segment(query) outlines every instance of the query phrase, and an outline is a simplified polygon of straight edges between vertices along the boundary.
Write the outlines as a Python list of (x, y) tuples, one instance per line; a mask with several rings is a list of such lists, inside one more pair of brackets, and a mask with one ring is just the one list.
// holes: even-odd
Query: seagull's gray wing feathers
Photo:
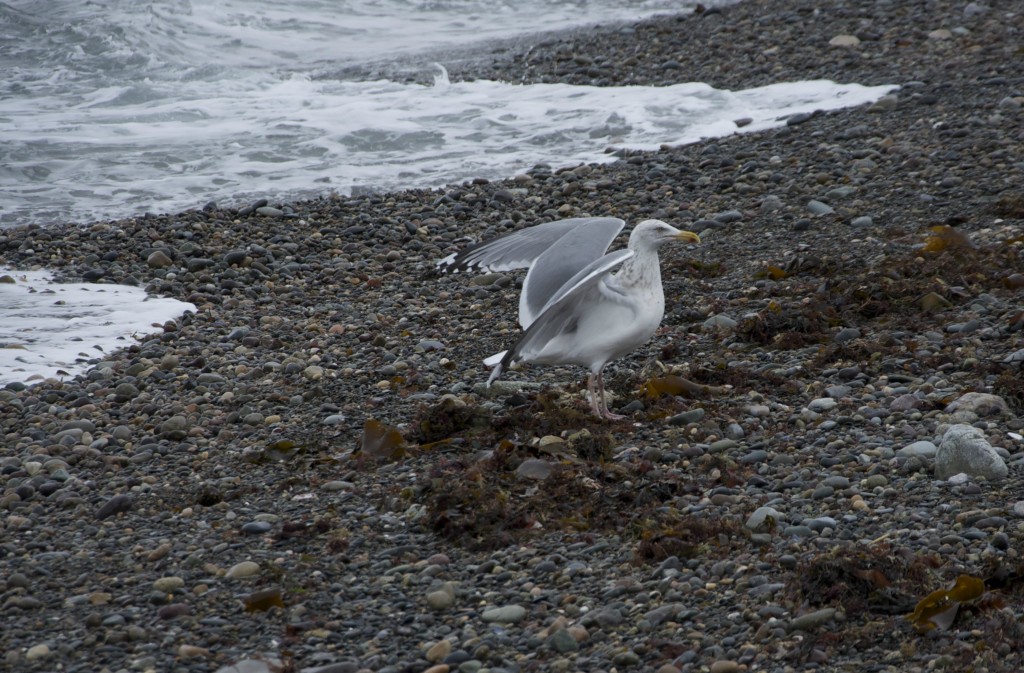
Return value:
[[(605, 223), (609, 221), (619, 223), (615, 236), (626, 223), (618, 218), (573, 218), (545, 223), (522, 229), (492, 240), (486, 241), (452, 254), (436, 263), (439, 272), (454, 273), (465, 271), (504, 271), (529, 267), (539, 257), (567, 233), (579, 226), (584, 225)], [(613, 235), (602, 250), (602, 255), (614, 237)]]
[(627, 249), (613, 252), (594, 261), (581, 270), (554, 295), (530, 326), (513, 346), (505, 352), (500, 362), (492, 371), (488, 381), (488, 385), (512, 364), (535, 352), (540, 352), (548, 344), (558, 337), (575, 332), (573, 323), (581, 318), (581, 305), (585, 307), (591, 304), (583, 298), (592, 293), (602, 293), (599, 283), (613, 270), (635, 254)]
[(602, 258), (613, 240), (623, 229), (625, 222), (617, 218), (576, 218), (564, 222), (576, 222), (575, 226), (571, 228), (536, 258), (525, 278), (520, 298), (519, 314), (521, 327), (525, 330), (535, 321), (556, 294), (565, 289), (571, 279), (594, 262)]

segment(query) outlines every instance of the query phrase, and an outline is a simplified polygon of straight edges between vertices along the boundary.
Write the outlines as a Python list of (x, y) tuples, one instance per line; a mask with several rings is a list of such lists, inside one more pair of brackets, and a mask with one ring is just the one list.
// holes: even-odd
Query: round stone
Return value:
[(510, 605), (508, 606), (496, 607), (484, 611), (481, 616), (481, 619), (486, 622), (501, 623), (515, 623), (520, 621), (527, 615), (527, 609), (519, 605)]
[(185, 582), (182, 578), (174, 576), (166, 576), (158, 579), (154, 581), (153, 586), (154, 590), (164, 593), (171, 593), (183, 587)]
[(26, 652), (25, 656), (28, 661), (37, 661), (50, 657), (51, 651), (48, 645), (44, 643), (45, 644), (40, 644), (30, 647)]
[(226, 572), (225, 577), (228, 579), (241, 579), (255, 576), (260, 573), (260, 568), (259, 564), (252, 561), (243, 561), (233, 566)]

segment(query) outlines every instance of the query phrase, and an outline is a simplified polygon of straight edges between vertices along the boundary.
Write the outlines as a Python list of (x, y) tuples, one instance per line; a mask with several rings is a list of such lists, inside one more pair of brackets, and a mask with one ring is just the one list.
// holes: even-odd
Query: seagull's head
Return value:
[(639, 223), (632, 231), (629, 241), (629, 247), (634, 249), (642, 248), (655, 250), (664, 243), (671, 241), (682, 241), (700, 244), (700, 237), (695, 233), (677, 229), (662, 221), (651, 219)]

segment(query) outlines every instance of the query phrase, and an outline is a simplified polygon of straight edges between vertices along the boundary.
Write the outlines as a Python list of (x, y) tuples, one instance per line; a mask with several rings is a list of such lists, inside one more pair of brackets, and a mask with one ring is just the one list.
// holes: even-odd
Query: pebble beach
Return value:
[[(0, 264), (17, 269), (52, 269), (60, 278), (132, 285), (197, 307), (124, 351), (104, 354), (85, 375), (0, 389), (0, 652), (9, 671), (405, 673), (569, 672), (1024, 671), (1024, 19), (1019, 2), (749, 0), (732, 6), (518, 41), (446, 64), (451, 79), (659, 86), (695, 80), (728, 90), (810, 78), (900, 87), (872, 105), (792, 118), (779, 129), (647, 152), (621, 152), (617, 162), (559, 169), (539, 164), (506, 181), (472, 180), (442, 189), (199, 206), (196, 210), (99, 223), (0, 230)], [(601, 423), (587, 414), (585, 370), (571, 367), (524, 367), (487, 390), (484, 359), (515, 341), (519, 274), (440, 275), (433, 262), (475, 241), (554, 219), (585, 216), (658, 219), (701, 234), (702, 244), (662, 248), (667, 315), (653, 341), (605, 370), (619, 422)]]

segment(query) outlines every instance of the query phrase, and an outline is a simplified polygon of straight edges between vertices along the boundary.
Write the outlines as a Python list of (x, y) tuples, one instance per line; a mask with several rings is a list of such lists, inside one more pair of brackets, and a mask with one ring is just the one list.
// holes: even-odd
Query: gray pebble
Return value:
[(748, 518), (745, 525), (748, 529), (757, 532), (772, 531), (784, 522), (784, 517), (781, 512), (771, 507), (765, 506), (761, 506), (756, 509)]
[(819, 215), (824, 215), (834, 213), (834, 209), (830, 206), (818, 200), (810, 200), (807, 204), (807, 208), (812, 214)]
[(103, 520), (120, 513), (126, 512), (131, 509), (133, 502), (131, 497), (126, 494), (120, 494), (111, 498), (107, 501), (96, 511), (95, 518), (98, 520)]
[(835, 616), (836, 612), (836, 608), (826, 608), (796, 617), (790, 621), (790, 631), (810, 631), (822, 626), (832, 620)]
[(486, 622), (501, 623), (515, 623), (520, 621), (526, 617), (527, 613), (527, 609), (519, 605), (510, 605), (487, 609), (481, 615), (481, 619)]

